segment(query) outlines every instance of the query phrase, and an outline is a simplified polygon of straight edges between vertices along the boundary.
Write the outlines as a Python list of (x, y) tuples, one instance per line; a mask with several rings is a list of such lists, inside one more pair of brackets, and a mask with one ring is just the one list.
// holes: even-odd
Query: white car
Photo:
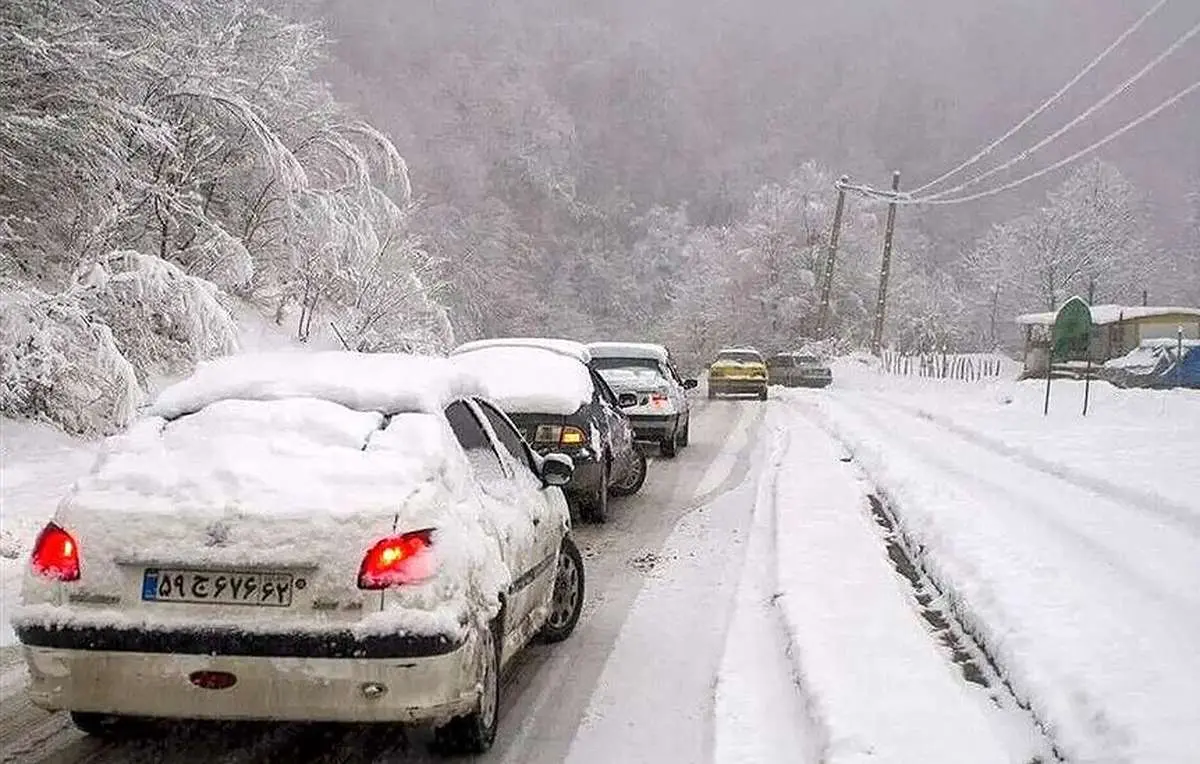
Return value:
[(582, 609), (584, 572), (562, 490), (574, 470), (568, 456), (533, 454), (511, 423), (448, 359), (338, 352), (244, 355), (213, 361), (160, 395), (146, 418), (107, 442), (93, 471), (71, 490), (35, 544), (18, 611), (12, 620), (29, 666), (31, 701), (45, 709), (67, 709), (78, 727), (94, 735), (120, 732), (126, 717), (432, 723), (445, 750), (481, 752), (495, 739), (501, 670), (531, 639), (564, 640), (573, 630)]
[(664, 456), (675, 457), (678, 448), (688, 446), (690, 435), (690, 401), (685, 391), (697, 387), (697, 380), (681, 378), (666, 348), (658, 344), (622, 342), (596, 342), (588, 345), (591, 367), (602, 376), (616, 394), (631, 393), (637, 396), (637, 404), (624, 410), (632, 422), (637, 440), (658, 443)]

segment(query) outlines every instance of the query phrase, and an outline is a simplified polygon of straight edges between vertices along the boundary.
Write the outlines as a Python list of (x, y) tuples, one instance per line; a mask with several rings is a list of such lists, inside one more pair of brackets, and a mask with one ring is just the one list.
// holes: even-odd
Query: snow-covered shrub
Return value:
[(12, 417), (29, 417), (50, 421), (70, 432), (82, 434), (109, 433), (127, 424), (134, 417), (143, 396), (133, 367), (121, 353), (109, 328), (89, 314), (89, 308), (72, 295), (52, 296), (28, 285), (2, 279), (0, 283), (0, 414)]
[(143, 383), (149, 373), (187, 370), (197, 361), (234, 352), (238, 347), (236, 323), (229, 310), (222, 304), (219, 290), (211, 282), (189, 275), (173, 264), (154, 256), (127, 250), (111, 252), (78, 275), (74, 292), (80, 301), (108, 325), (121, 352), (134, 365)]

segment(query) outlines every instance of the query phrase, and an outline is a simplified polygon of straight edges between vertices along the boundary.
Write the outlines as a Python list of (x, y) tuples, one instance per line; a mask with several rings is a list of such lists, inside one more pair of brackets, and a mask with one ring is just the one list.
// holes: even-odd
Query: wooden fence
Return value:
[(1004, 366), (1001, 359), (994, 355), (978, 354), (927, 353), (909, 354), (888, 350), (881, 353), (882, 368), (884, 372), (897, 375), (968, 381), (976, 381), (998, 377), (1004, 373)]

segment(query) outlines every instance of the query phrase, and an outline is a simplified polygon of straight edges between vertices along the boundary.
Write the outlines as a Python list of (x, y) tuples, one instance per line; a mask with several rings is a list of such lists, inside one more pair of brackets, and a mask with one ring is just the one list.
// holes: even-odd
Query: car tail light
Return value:
[(656, 392), (650, 395), (650, 401), (653, 406), (665, 406), (669, 401), (668, 394)]
[(582, 429), (571, 426), (564, 426), (558, 441), (562, 445), (581, 445), (587, 443), (587, 438), (586, 434)]
[(32, 565), (36, 573), (44, 577), (66, 582), (78, 580), (80, 576), (80, 568), (78, 544), (69, 532), (52, 522), (46, 525), (36, 540), (31, 558)]
[(360, 589), (375, 590), (388, 588), (392, 586), (419, 582), (431, 576), (436, 568), (431, 551), (434, 529), (430, 528), (406, 533), (381, 539), (366, 553), (361, 564), (357, 583)]

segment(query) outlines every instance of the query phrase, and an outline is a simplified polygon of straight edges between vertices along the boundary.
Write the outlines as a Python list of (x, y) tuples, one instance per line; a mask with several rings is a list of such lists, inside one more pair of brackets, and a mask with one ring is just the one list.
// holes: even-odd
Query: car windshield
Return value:
[(814, 356), (808, 355), (801, 355), (796, 357), (796, 362), (799, 364), (819, 364), (820, 362), (818, 358)]
[(753, 351), (734, 351), (721, 351), (717, 357), (717, 361), (735, 361), (743, 363), (762, 363), (762, 359), (760, 355)]

